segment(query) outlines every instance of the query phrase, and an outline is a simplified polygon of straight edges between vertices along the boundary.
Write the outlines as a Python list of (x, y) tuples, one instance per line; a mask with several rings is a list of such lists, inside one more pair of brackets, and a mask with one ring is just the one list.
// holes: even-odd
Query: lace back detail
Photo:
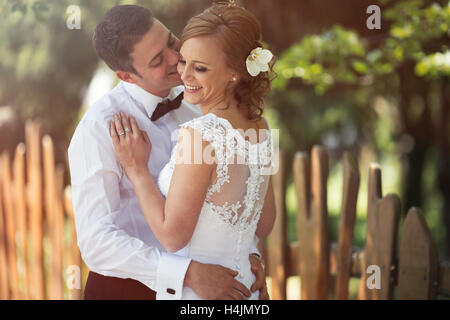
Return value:
[(210, 207), (210, 211), (222, 219), (219, 219), (234, 231), (241, 232), (251, 227), (255, 228), (260, 216), (270, 176), (262, 174), (262, 169), (266, 167), (271, 158), (271, 137), (269, 132), (265, 140), (257, 144), (250, 144), (238, 130), (234, 129), (227, 120), (211, 113), (182, 124), (182, 127), (190, 127), (200, 133), (203, 139), (211, 144), (215, 154), (217, 177), (207, 190), (205, 205)]

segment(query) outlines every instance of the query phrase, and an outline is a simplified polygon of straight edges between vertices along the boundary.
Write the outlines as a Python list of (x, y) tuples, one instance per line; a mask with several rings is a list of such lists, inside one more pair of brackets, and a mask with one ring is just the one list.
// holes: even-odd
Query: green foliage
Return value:
[(436, 1), (426, 7), (423, 0), (406, 1), (396, 1), (394, 5), (382, 13), (383, 17), (391, 23), (388, 35), (381, 45), (371, 50), (371, 43), (366, 39), (361, 39), (356, 32), (346, 30), (339, 26), (335, 26), (320, 35), (310, 35), (305, 37), (298, 43), (293, 45), (283, 53), (277, 65), (276, 70), (279, 76), (274, 84), (274, 89), (284, 90), (291, 79), (298, 78), (308, 85), (313, 85), (317, 94), (323, 94), (334, 85), (346, 83), (359, 84), (365, 76), (381, 76), (392, 73), (405, 59), (412, 59), (416, 64), (416, 73), (421, 76), (428, 75), (435, 77), (449, 75), (448, 43), (450, 20), (450, 1), (443, 7)]
[(289, 79), (296, 78), (301, 78), (305, 83), (314, 85), (317, 93), (322, 94), (331, 86), (337, 82), (352, 83), (356, 80), (355, 71), (367, 74), (367, 65), (361, 61), (365, 54), (365, 49), (361, 41), (356, 33), (352, 31), (348, 31), (339, 26), (334, 26), (331, 30), (319, 35), (305, 36), (299, 44), (295, 44), (281, 55), (275, 70), (279, 75), (274, 84), (274, 89), (283, 90), (286, 86)]
[(417, 64), (415, 68), (416, 73), (420, 76), (424, 76), (427, 75), (432, 78), (437, 78), (442, 76), (446, 76), (450, 75), (450, 51), (446, 51), (444, 54), (439, 52), (431, 54), (422, 58)]

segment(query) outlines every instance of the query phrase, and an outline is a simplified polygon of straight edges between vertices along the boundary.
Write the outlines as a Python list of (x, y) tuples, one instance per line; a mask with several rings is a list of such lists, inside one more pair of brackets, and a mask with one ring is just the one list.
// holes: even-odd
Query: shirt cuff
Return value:
[(255, 236), (251, 247), (250, 250), (250, 254), (256, 254), (260, 257), (261, 257), (261, 253), (259, 251), (257, 247), (259, 240), (260, 239), (256, 236)]
[(191, 260), (190, 258), (184, 257), (169, 253), (163, 252), (160, 258), (157, 270), (156, 281), (157, 300), (162, 300), (166, 299), (173, 300), (177, 300), (181, 299), (185, 275)]

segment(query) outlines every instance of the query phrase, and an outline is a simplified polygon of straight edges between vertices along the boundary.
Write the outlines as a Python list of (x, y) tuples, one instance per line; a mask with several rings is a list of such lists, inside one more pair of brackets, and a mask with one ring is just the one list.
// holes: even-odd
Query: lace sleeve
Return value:
[(225, 136), (225, 130), (226, 128), (217, 121), (217, 118), (208, 115), (200, 117), (181, 124), (181, 127), (185, 128), (189, 127), (192, 128), (198, 132), (201, 133), (202, 137), (205, 141), (209, 142), (215, 145), (218, 143), (223, 143), (223, 139), (221, 138)]
[(191, 120), (182, 124), (181, 127), (184, 128), (190, 127), (201, 134), (203, 140), (209, 142), (215, 154), (215, 163), (217, 164), (216, 171), (217, 177), (215, 182), (209, 187), (206, 197), (207, 202), (213, 193), (220, 191), (221, 187), (225, 182), (229, 182), (228, 168), (226, 161), (226, 127), (218, 118), (211, 114), (207, 114), (207, 115)]

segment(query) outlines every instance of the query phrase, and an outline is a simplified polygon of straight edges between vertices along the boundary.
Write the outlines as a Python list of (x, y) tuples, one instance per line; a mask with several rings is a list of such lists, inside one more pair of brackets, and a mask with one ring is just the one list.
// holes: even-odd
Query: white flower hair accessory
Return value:
[(249, 55), (246, 60), (246, 64), (247, 70), (251, 76), (255, 77), (261, 72), (265, 72), (269, 70), (269, 63), (272, 59), (273, 55), (269, 50), (261, 48), (262, 47), (257, 47), (251, 51)]

